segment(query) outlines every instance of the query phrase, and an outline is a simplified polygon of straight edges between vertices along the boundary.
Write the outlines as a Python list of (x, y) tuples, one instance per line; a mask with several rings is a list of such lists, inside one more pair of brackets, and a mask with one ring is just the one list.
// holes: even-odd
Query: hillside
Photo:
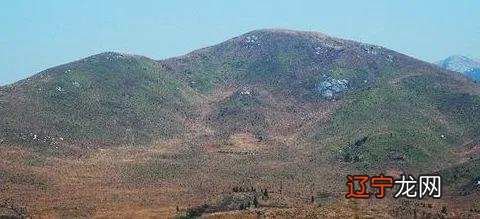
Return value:
[[(0, 88), (0, 153), (9, 160), (0, 164), (0, 179), (6, 182), (4, 201), (13, 201), (40, 215), (50, 213), (66, 217), (118, 216), (129, 217), (132, 212), (140, 212), (145, 217), (157, 214), (175, 215), (175, 205), (180, 205), (182, 214), (195, 211), (228, 212), (250, 203), (253, 196), (261, 198), (262, 212), (286, 212), (291, 215), (328, 215), (332, 212), (346, 212), (344, 217), (353, 217), (360, 211), (369, 211), (374, 205), (363, 208), (355, 202), (344, 202), (345, 175), (349, 173), (423, 174), (435, 172), (444, 173), (450, 193), (466, 190), (459, 199), (449, 198), (436, 202), (433, 208), (423, 203), (425, 212), (440, 211), (442, 205), (452, 203), (470, 203), (479, 193), (472, 183), (479, 178), (477, 167), (480, 156), (480, 87), (462, 75), (382, 47), (333, 37), (318, 33), (288, 30), (267, 29), (253, 31), (213, 46), (197, 50), (182, 56), (161, 60), (154, 60), (140, 56), (115, 53), (104, 53), (46, 70), (25, 80)], [(29, 201), (35, 194), (50, 201), (56, 208), (47, 210), (50, 206)], [(387, 215), (403, 214), (388, 201), (378, 205), (390, 209)], [(318, 208), (305, 203), (312, 197), (318, 201)], [(272, 191), (270, 198), (259, 193), (260, 188)], [(69, 193), (73, 188), (82, 188), (80, 193)], [(469, 169), (469, 174), (458, 174), (461, 169)], [(457, 211), (476, 214), (457, 206)], [(68, 192), (63, 200), (55, 196)], [(73, 149), (79, 156), (69, 156)], [(35, 191), (26, 195), (20, 191)], [(164, 207), (159, 214), (158, 206)]]
[[(414, 164), (426, 163), (431, 168), (430, 162), (453, 158), (447, 151), (478, 135), (480, 121), (478, 88), (465, 79), (420, 61), (381, 47), (330, 37), (319, 33), (282, 30), (257, 30), (213, 46), (198, 50), (181, 57), (158, 61), (139, 56), (105, 53), (47, 70), (27, 79), (2, 89), (2, 99), (1, 118), (4, 138), (15, 142), (56, 144), (66, 141), (97, 146), (104, 144), (142, 145), (180, 136), (199, 126), (207, 126), (216, 132), (212, 135), (227, 138), (235, 134), (248, 133), (264, 140), (290, 138), (311, 146), (314, 154), (317, 148), (326, 148), (346, 161), (368, 166), (373, 163)], [(200, 118), (203, 104), (225, 88), (235, 89), (212, 105), (207, 115)], [(361, 147), (352, 144), (363, 138), (367, 139)], [(323, 110), (321, 117), (316, 110)]]
[[(325, 146), (347, 161), (370, 167), (374, 163), (389, 163), (400, 166), (423, 166), (431, 168), (433, 163), (439, 164), (456, 159), (448, 151), (465, 141), (478, 136), (478, 123), (480, 116), (476, 110), (479, 106), (479, 89), (465, 79), (431, 65), (384, 48), (331, 37), (316, 33), (285, 30), (259, 30), (237, 37), (215, 46), (195, 51), (182, 57), (162, 61), (178, 77), (190, 83), (192, 88), (206, 95), (221, 87), (237, 87), (237, 92), (216, 106), (220, 111), (210, 117), (214, 122), (212, 127), (222, 134), (247, 131), (264, 138), (290, 138), (295, 134), (295, 140), (312, 146), (313, 153), (324, 153)], [(363, 138), (367, 138), (364, 145), (357, 148), (354, 143)], [(245, 89), (249, 90), (248, 95), (240, 95)], [(322, 110), (324, 115), (318, 116), (317, 110)]]
[(140, 144), (149, 143), (158, 138), (168, 138), (185, 131), (183, 120), (191, 115), (196, 97), (194, 91), (167, 73), (153, 60), (139, 56), (124, 55), (116, 53), (104, 53), (46, 70), (32, 77), (1, 88), (0, 99), (2, 103), (0, 110), (0, 121), (3, 138), (7, 141), (23, 144), (42, 145), (57, 145), (66, 142), (78, 144), (86, 143), (92, 146), (96, 144)]
[(479, 83), (480, 81), (480, 68), (476, 68), (478, 69), (473, 69), (469, 71), (465, 72), (465, 75), (473, 80), (477, 83)]
[(451, 56), (447, 58), (446, 59), (435, 62), (435, 64), (441, 67), (449, 70), (458, 72), (462, 73), (474, 81), (479, 82), (480, 80), (480, 61), (468, 58), (469, 57), (461, 56)]

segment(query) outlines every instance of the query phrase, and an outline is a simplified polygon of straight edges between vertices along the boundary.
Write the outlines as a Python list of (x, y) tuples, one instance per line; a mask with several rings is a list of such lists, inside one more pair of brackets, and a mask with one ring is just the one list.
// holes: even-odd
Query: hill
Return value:
[[(382, 47), (328, 36), (320, 33), (288, 30), (265, 29), (250, 32), (213, 46), (193, 51), (183, 56), (160, 60), (154, 60), (140, 56), (115, 53), (104, 53), (46, 70), (25, 80), (0, 88), (0, 154), (7, 159), (0, 163), (0, 180), (6, 183), (0, 201), (12, 202), (42, 216), (77, 217), (110, 216), (131, 217), (134, 211), (138, 217), (225, 212), (229, 214), (270, 214), (327, 217), (335, 212), (346, 217), (354, 217), (360, 212), (380, 216), (374, 206), (380, 206), (391, 216), (417, 214), (417, 207), (427, 214), (440, 212), (442, 205), (468, 203), (451, 208), (465, 216), (473, 216), (478, 207), (470, 204), (479, 194), (474, 182), (479, 179), (478, 162), (480, 155), (480, 87), (462, 75)], [(366, 206), (345, 200), (345, 175), (354, 173), (371, 174), (385, 173), (390, 175), (444, 173), (449, 195), (445, 200), (405, 203), (399, 209), (398, 202), (383, 202)], [(258, 196), (261, 208), (248, 211), (235, 211), (252, 203)], [(38, 196), (42, 197), (43, 203), (31, 202)]]
[[(184, 56), (158, 61), (139, 56), (105, 53), (50, 69), (2, 89), (1, 100), (5, 103), (0, 110), (4, 139), (17, 142), (58, 144), (62, 141), (69, 141), (73, 144), (87, 142), (90, 146), (107, 145), (142, 145), (186, 135), (194, 127), (205, 126), (215, 131), (213, 135), (223, 139), (242, 133), (252, 134), (259, 139), (291, 139), (311, 146), (312, 154), (324, 153), (325, 147), (334, 155), (346, 161), (366, 166), (376, 163), (389, 163), (402, 166), (416, 166), (422, 163), (427, 167), (452, 158), (448, 151), (465, 141), (478, 136), (480, 120), (478, 88), (463, 78), (429, 64), (381, 47), (327, 36), (319, 33), (284, 30), (257, 30), (213, 46), (195, 51)], [(211, 104), (208, 113), (201, 118), (203, 105), (216, 94), (221, 93), (224, 98)], [(354, 143), (365, 138), (361, 146)], [(228, 88), (232, 91), (225, 94), (224, 88)]]
[(96, 55), (77, 61), (46, 70), (29, 78), (1, 88), (0, 97), (2, 104), (0, 111), (1, 116), (0, 121), (4, 141), (11, 141), (22, 144), (43, 145), (58, 145), (67, 142), (78, 144), (86, 143), (90, 145), (101, 144), (140, 144), (149, 143), (158, 138), (171, 137), (185, 130), (182, 120), (191, 115), (192, 110), (196, 97), (194, 91), (164, 71), (156, 61), (140, 56), (127, 55), (109, 52)]
[(451, 56), (447, 58), (446, 59), (435, 62), (435, 64), (449, 70), (458, 72), (462, 73), (473, 80), (477, 82), (480, 81), (480, 62), (476, 60), (463, 56)]
[[(336, 38), (316, 33), (285, 30), (259, 30), (237, 37), (215, 46), (195, 51), (182, 57), (160, 61), (170, 68), (176, 76), (190, 83), (192, 88), (206, 95), (222, 87), (237, 87), (237, 91), (214, 107), (220, 110), (208, 118), (214, 121), (212, 127), (222, 134), (248, 131), (265, 139), (291, 138), (294, 134), (295, 140), (312, 146), (313, 154), (324, 153), (325, 146), (347, 161), (367, 166), (380, 163), (391, 163), (402, 166), (411, 166), (439, 164), (453, 158), (449, 151), (466, 140), (478, 136), (477, 122), (480, 116), (475, 110), (479, 105), (478, 88), (463, 78), (429, 64), (381, 47)], [(354, 142), (366, 138), (363, 145), (355, 146)], [(248, 89), (248, 95), (238, 95)], [(318, 111), (323, 111), (320, 117)]]

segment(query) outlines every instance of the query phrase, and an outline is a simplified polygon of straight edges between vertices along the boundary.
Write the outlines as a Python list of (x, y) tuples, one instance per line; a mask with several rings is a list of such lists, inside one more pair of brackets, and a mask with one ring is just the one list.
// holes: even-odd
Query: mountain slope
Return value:
[(447, 58), (446, 59), (435, 62), (435, 64), (449, 70), (458, 72), (462, 73), (468, 77), (475, 81), (480, 81), (480, 62), (476, 60), (474, 60), (464, 56), (451, 56)]
[(31, 78), (2, 89), (1, 100), (5, 103), (0, 110), (4, 139), (22, 144), (48, 136), (57, 141), (61, 138), (97, 146), (107, 143), (120, 145), (147, 144), (163, 139), (190, 138), (190, 131), (208, 136), (198, 140), (199, 145), (230, 141), (240, 135), (249, 134), (260, 144), (277, 145), (279, 154), (284, 154), (287, 148), (302, 147), (313, 161), (332, 159), (362, 167), (381, 167), (386, 164), (398, 168), (418, 167), (436, 170), (455, 161), (459, 157), (453, 150), (459, 145), (478, 136), (480, 128), (480, 89), (462, 76), (382, 47), (340, 39), (313, 32), (268, 29), (253, 31), (214, 46), (194, 51), (184, 56), (157, 61), (143, 57), (106, 53), (45, 71)]
[(182, 120), (191, 113), (195, 98), (192, 91), (186, 86), (164, 71), (154, 60), (139, 56), (124, 55), (116, 53), (103, 53), (85, 59), (49, 69), (30, 78), (6, 87), (2, 87), (0, 97), (3, 104), (0, 108), (2, 133), (8, 139), (15, 141), (24, 141), (34, 144), (59, 144), (63, 141), (95, 142), (106, 144), (118, 143), (123, 144), (142, 144), (161, 137), (171, 137), (185, 130)]
[[(223, 113), (213, 114), (214, 128), (223, 135), (233, 135), (237, 132), (248, 131), (261, 136), (276, 139), (290, 139), (295, 136), (295, 141), (310, 145), (314, 159), (324, 159), (326, 149), (339, 159), (366, 167), (388, 163), (401, 168), (422, 166), (431, 169), (433, 164), (438, 164), (437, 168), (456, 159), (451, 149), (465, 140), (478, 136), (478, 123), (480, 116), (475, 109), (479, 107), (479, 89), (462, 77), (420, 61), (381, 47), (334, 38), (315, 33), (284, 30), (259, 30), (237, 37), (215, 46), (195, 51), (184, 56), (163, 61), (177, 76), (189, 81), (194, 89), (206, 94), (221, 86), (237, 86), (237, 91), (225, 102), (218, 104)], [(254, 95), (237, 95), (244, 89), (250, 87)], [(354, 143), (365, 138), (365, 142), (360, 147)], [(324, 115), (318, 116), (317, 110), (323, 111)], [(290, 107), (281, 110), (286, 104)]]
[[(478, 217), (480, 142), (480, 87), (465, 76), (378, 46), (340, 39), (313, 32), (268, 29), (253, 31), (210, 47), (194, 51), (183, 56), (162, 60), (153, 60), (146, 57), (113, 53), (104, 53), (46, 70), (25, 80), (0, 89), (0, 210), (12, 210), (21, 215), (36, 217), (140, 217), (158, 217), (163, 218), (189, 216), (222, 217), (246, 217), (251, 216), (291, 218), (356, 217), (363, 214), (375, 217)], [(361, 201), (344, 199), (346, 174), (368, 174), (372, 176), (380, 173), (393, 176), (438, 173), (442, 175), (442, 199), (403, 200), (392, 198), (393, 190), (382, 200)], [(251, 205), (257, 199), (259, 206)]]
[(477, 69), (473, 69), (466, 72), (464, 74), (468, 77), (472, 79), (478, 83), (480, 82), (480, 68), (475, 68)]
[(435, 64), (452, 71), (463, 72), (461, 73), (469, 71), (473, 69), (480, 68), (480, 62), (477, 61), (464, 56), (460, 56), (456, 55), (457, 56), (451, 56), (446, 58), (446, 59), (435, 62)]

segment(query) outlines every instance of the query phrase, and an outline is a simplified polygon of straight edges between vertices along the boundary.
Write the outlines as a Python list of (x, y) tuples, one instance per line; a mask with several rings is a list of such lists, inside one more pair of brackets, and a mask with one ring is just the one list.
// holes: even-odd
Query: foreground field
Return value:
[[(345, 174), (352, 170), (338, 168), (338, 164), (325, 163), (313, 164), (299, 156), (293, 159), (287, 160), (271, 159), (270, 154), (256, 152), (240, 153), (213, 152), (208, 148), (195, 154), (178, 153), (178, 142), (171, 142), (158, 147), (152, 147), (140, 149), (123, 148), (111, 149), (96, 149), (84, 154), (68, 157), (50, 156), (14, 147), (2, 147), (0, 151), (2, 159), (0, 166), (1, 179), (0, 202), (4, 211), (13, 210), (12, 215), (18, 214), (38, 218), (69, 218), (76, 217), (123, 218), (127, 217), (140, 218), (169, 218), (187, 216), (202, 216), (208, 218), (253, 218), (259, 217), (273, 218), (362, 217), (380, 217), (387, 218), (402, 215), (467, 217), (479, 216), (478, 192), (463, 196), (450, 194), (439, 200), (393, 200), (388, 198), (384, 200), (345, 200)], [(255, 208), (253, 200), (254, 195), (260, 203)], [(446, 212), (441, 213), (444, 206), (448, 207)], [(269, 191), (265, 197), (264, 190)]]

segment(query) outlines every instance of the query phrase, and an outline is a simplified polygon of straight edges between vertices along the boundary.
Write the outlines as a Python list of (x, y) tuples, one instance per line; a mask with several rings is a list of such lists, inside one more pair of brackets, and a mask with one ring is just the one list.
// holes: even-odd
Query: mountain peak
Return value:
[(85, 58), (79, 61), (100, 60), (104, 60), (102, 59), (110, 60), (123, 59), (142, 58), (146, 58), (143, 56), (133, 54), (123, 53), (111, 51), (105, 51), (107, 52), (102, 52)]
[(470, 71), (474, 69), (480, 68), (480, 62), (466, 56), (460, 55), (452, 55), (454, 56), (450, 56), (443, 60), (441, 60), (435, 63), (436, 64), (442, 67), (452, 71), (455, 71), (463, 73)]
[(329, 36), (323, 33), (315, 31), (309, 31), (297, 30), (281, 28), (266, 28), (262, 29), (259, 29), (253, 30), (245, 34), (261, 33), (268, 34), (280, 34), (299, 35), (315, 35), (320, 36), (329, 37)]
[(354, 59), (385, 61), (388, 63), (392, 63), (394, 56), (398, 56), (399, 54), (379, 46), (338, 38), (324, 34), (320, 32), (291, 30), (292, 29), (257, 29), (238, 36), (216, 45), (194, 51), (182, 57), (188, 58), (195, 57), (199, 58), (214, 57), (217, 59), (233, 59), (237, 61), (241, 59), (264, 61), (269, 59), (273, 56), (293, 56), (302, 57), (304, 61), (310, 59), (310, 63), (341, 61), (343, 59), (349, 59), (344, 62), (349, 62)]
[(284, 38), (304, 39), (308, 39), (318, 41), (324, 41), (328, 39), (332, 40), (341, 41), (346, 41), (328, 35), (320, 32), (310, 31), (305, 31), (288, 29), (274, 28), (266, 29), (259, 29), (251, 31), (239, 36), (238, 38), (252, 38), (258, 37), (256, 38), (262, 37), (260, 38), (268, 39), (274, 41)]

